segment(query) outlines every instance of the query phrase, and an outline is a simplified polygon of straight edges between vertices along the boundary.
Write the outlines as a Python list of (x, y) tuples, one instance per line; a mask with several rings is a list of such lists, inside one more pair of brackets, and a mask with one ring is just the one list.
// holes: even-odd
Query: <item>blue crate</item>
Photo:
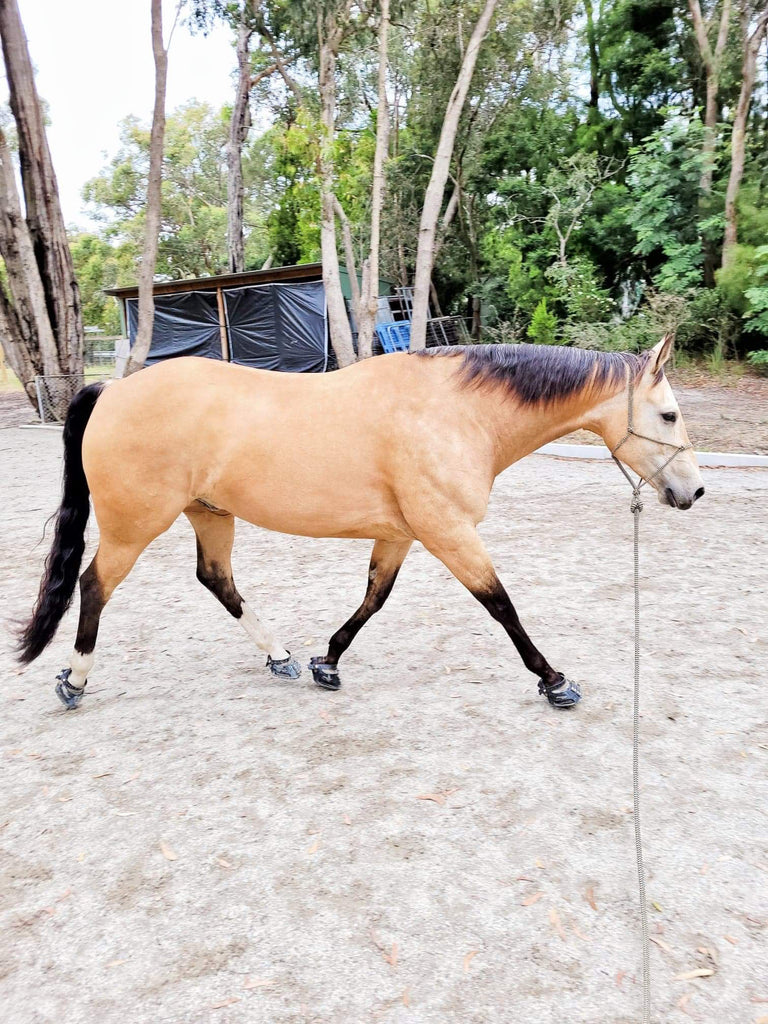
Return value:
[(385, 353), (392, 353), (398, 351), (408, 351), (410, 346), (411, 326), (410, 321), (403, 321), (377, 325), (375, 329), (380, 342)]

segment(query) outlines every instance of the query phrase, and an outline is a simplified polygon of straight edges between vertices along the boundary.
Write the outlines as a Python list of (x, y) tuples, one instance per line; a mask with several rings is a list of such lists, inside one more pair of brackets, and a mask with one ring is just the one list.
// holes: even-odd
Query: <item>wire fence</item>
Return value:
[(82, 374), (50, 375), (39, 375), (34, 378), (33, 385), (41, 423), (46, 424), (58, 424), (63, 423), (70, 403), (75, 394), (87, 384), (111, 378), (112, 374), (108, 372), (90, 371)]

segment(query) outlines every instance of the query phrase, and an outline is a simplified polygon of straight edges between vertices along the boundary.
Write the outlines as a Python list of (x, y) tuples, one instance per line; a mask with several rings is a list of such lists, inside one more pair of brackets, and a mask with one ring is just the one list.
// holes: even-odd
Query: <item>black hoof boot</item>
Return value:
[(71, 667), (63, 670), (56, 678), (58, 680), (55, 691), (65, 708), (69, 710), (79, 707), (84, 695), (85, 689), (85, 682), (82, 688), (77, 688), (69, 683), (69, 678), (71, 674)]
[(282, 678), (295, 679), (299, 679), (301, 672), (301, 668), (299, 662), (291, 656), (289, 651), (288, 656), (284, 659), (274, 659), (268, 655), (266, 665), (274, 675)]
[(566, 679), (562, 674), (554, 684), (548, 684), (540, 680), (538, 689), (540, 694), (544, 694), (552, 707), (563, 708), (569, 708), (574, 706), (581, 700), (581, 690), (579, 685)]
[(321, 657), (313, 657), (309, 663), (309, 667), (312, 672), (315, 683), (320, 687), (325, 689), (334, 691), (339, 689), (341, 685), (337, 665), (324, 662)]

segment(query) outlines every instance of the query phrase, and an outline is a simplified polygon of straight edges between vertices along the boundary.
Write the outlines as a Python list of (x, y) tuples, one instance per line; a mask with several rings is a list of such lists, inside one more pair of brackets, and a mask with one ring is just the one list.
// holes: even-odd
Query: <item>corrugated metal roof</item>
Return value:
[[(283, 267), (271, 268), (266, 270), (248, 271), (238, 274), (229, 274), (182, 280), (155, 283), (153, 289), (154, 295), (171, 294), (189, 291), (214, 291), (219, 288), (231, 288), (259, 284), (279, 283), (284, 281), (311, 280), (322, 280), (322, 263), (312, 263)], [(104, 289), (105, 294), (122, 298), (134, 298), (138, 296), (138, 286)]]

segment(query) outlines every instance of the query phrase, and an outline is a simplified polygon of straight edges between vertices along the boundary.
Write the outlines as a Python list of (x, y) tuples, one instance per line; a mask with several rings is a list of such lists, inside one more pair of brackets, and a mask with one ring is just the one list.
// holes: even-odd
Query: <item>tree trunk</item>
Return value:
[(242, 147), (247, 136), (250, 91), (251, 87), (250, 56), (250, 41), (254, 31), (246, 24), (244, 12), (238, 26), (236, 49), (238, 72), (235, 100), (230, 121), (227, 145), (227, 233), (229, 273), (242, 273), (245, 268), (244, 243), (244, 193), (242, 159)]
[(138, 284), (138, 321), (136, 337), (125, 370), (126, 376), (142, 368), (149, 352), (153, 336), (154, 304), (153, 285), (156, 267), (161, 214), (161, 199), (162, 169), (165, 127), (165, 104), (167, 73), (167, 51), (164, 46), (162, 24), (162, 0), (151, 0), (151, 26), (152, 44), (155, 69), (155, 97), (150, 140), (150, 161), (147, 188), (145, 234)]
[(587, 38), (590, 62), (590, 99), (588, 105), (590, 109), (588, 119), (591, 123), (596, 120), (599, 114), (599, 93), (600, 73), (599, 58), (593, 11), (593, 6), (591, 0), (585, 0), (585, 12), (587, 20)]
[(704, 121), (705, 130), (702, 151), (702, 172), (700, 182), (700, 190), (705, 195), (711, 194), (714, 165), (714, 157), (716, 140), (717, 104), (722, 57), (727, 40), (731, 7), (731, 0), (723, 0), (718, 33), (714, 53), (710, 46), (706, 24), (701, 9), (699, 0), (687, 0), (693, 23), (695, 35), (706, 78), (706, 101)]
[(57, 375), (69, 370), (62, 369), (46, 306), (46, 298), (27, 225), (22, 213), (11, 156), (4, 133), (0, 130), (0, 254), (4, 261), (7, 278), (7, 295), (3, 292), (5, 303), (3, 312), (4, 327), (2, 339), (7, 358), (22, 383), (26, 385), (37, 374)]
[(387, 75), (388, 33), (390, 14), (389, 0), (381, 0), (381, 9), (379, 33), (378, 99), (376, 144), (374, 159), (371, 208), (371, 240), (366, 294), (363, 295), (361, 317), (358, 323), (358, 358), (366, 358), (372, 355), (372, 342), (378, 305), (380, 228), (385, 182), (384, 166), (388, 150), (389, 122), (389, 111), (386, 92)]
[(725, 268), (732, 263), (737, 243), (737, 201), (744, 169), (747, 122), (756, 73), (757, 58), (768, 24), (768, 9), (762, 11), (751, 35), (748, 34), (748, 24), (744, 28), (744, 55), (742, 69), (742, 83), (733, 123), (731, 150), (731, 168), (726, 192), (725, 207), (725, 229), (721, 266)]
[(466, 49), (458, 78), (448, 102), (432, 171), (425, 197), (419, 229), (416, 263), (412, 325), (410, 350), (420, 350), (426, 347), (426, 331), (429, 290), (434, 257), (437, 226), (460, 117), (468, 92), (480, 47), (487, 32), (498, 0), (487, 0), (484, 9), (476, 25)]
[(319, 84), (322, 134), (320, 143), (321, 215), (321, 246), (324, 283), (331, 341), (340, 368), (355, 362), (353, 341), (340, 281), (334, 210), (334, 168), (333, 145), (334, 140), (336, 85), (335, 80), (336, 58), (343, 34), (330, 13), (324, 26), (322, 12), (318, 9), (319, 69)]
[(349, 277), (353, 311), (359, 332), (361, 312), (361, 294), (358, 280), (352, 235), (348, 217), (337, 197), (334, 194), (334, 207), (335, 213), (341, 223), (347, 273)]
[[(11, 106), (17, 130), (20, 168), (26, 208), (26, 227), (37, 271), (24, 287), (32, 299), (38, 324), (37, 342), (41, 347), (41, 366), (46, 370), (81, 377), (83, 366), (83, 334), (79, 288), (76, 281), (58, 194), (57, 183), (45, 132), (42, 108), (36, 90), (33, 70), (16, 0), (0, 0), (0, 32)], [(41, 326), (40, 287), (44, 303), (48, 327)], [(29, 251), (22, 242), (22, 265), (29, 266)], [(56, 359), (50, 351), (50, 338), (54, 339)]]

